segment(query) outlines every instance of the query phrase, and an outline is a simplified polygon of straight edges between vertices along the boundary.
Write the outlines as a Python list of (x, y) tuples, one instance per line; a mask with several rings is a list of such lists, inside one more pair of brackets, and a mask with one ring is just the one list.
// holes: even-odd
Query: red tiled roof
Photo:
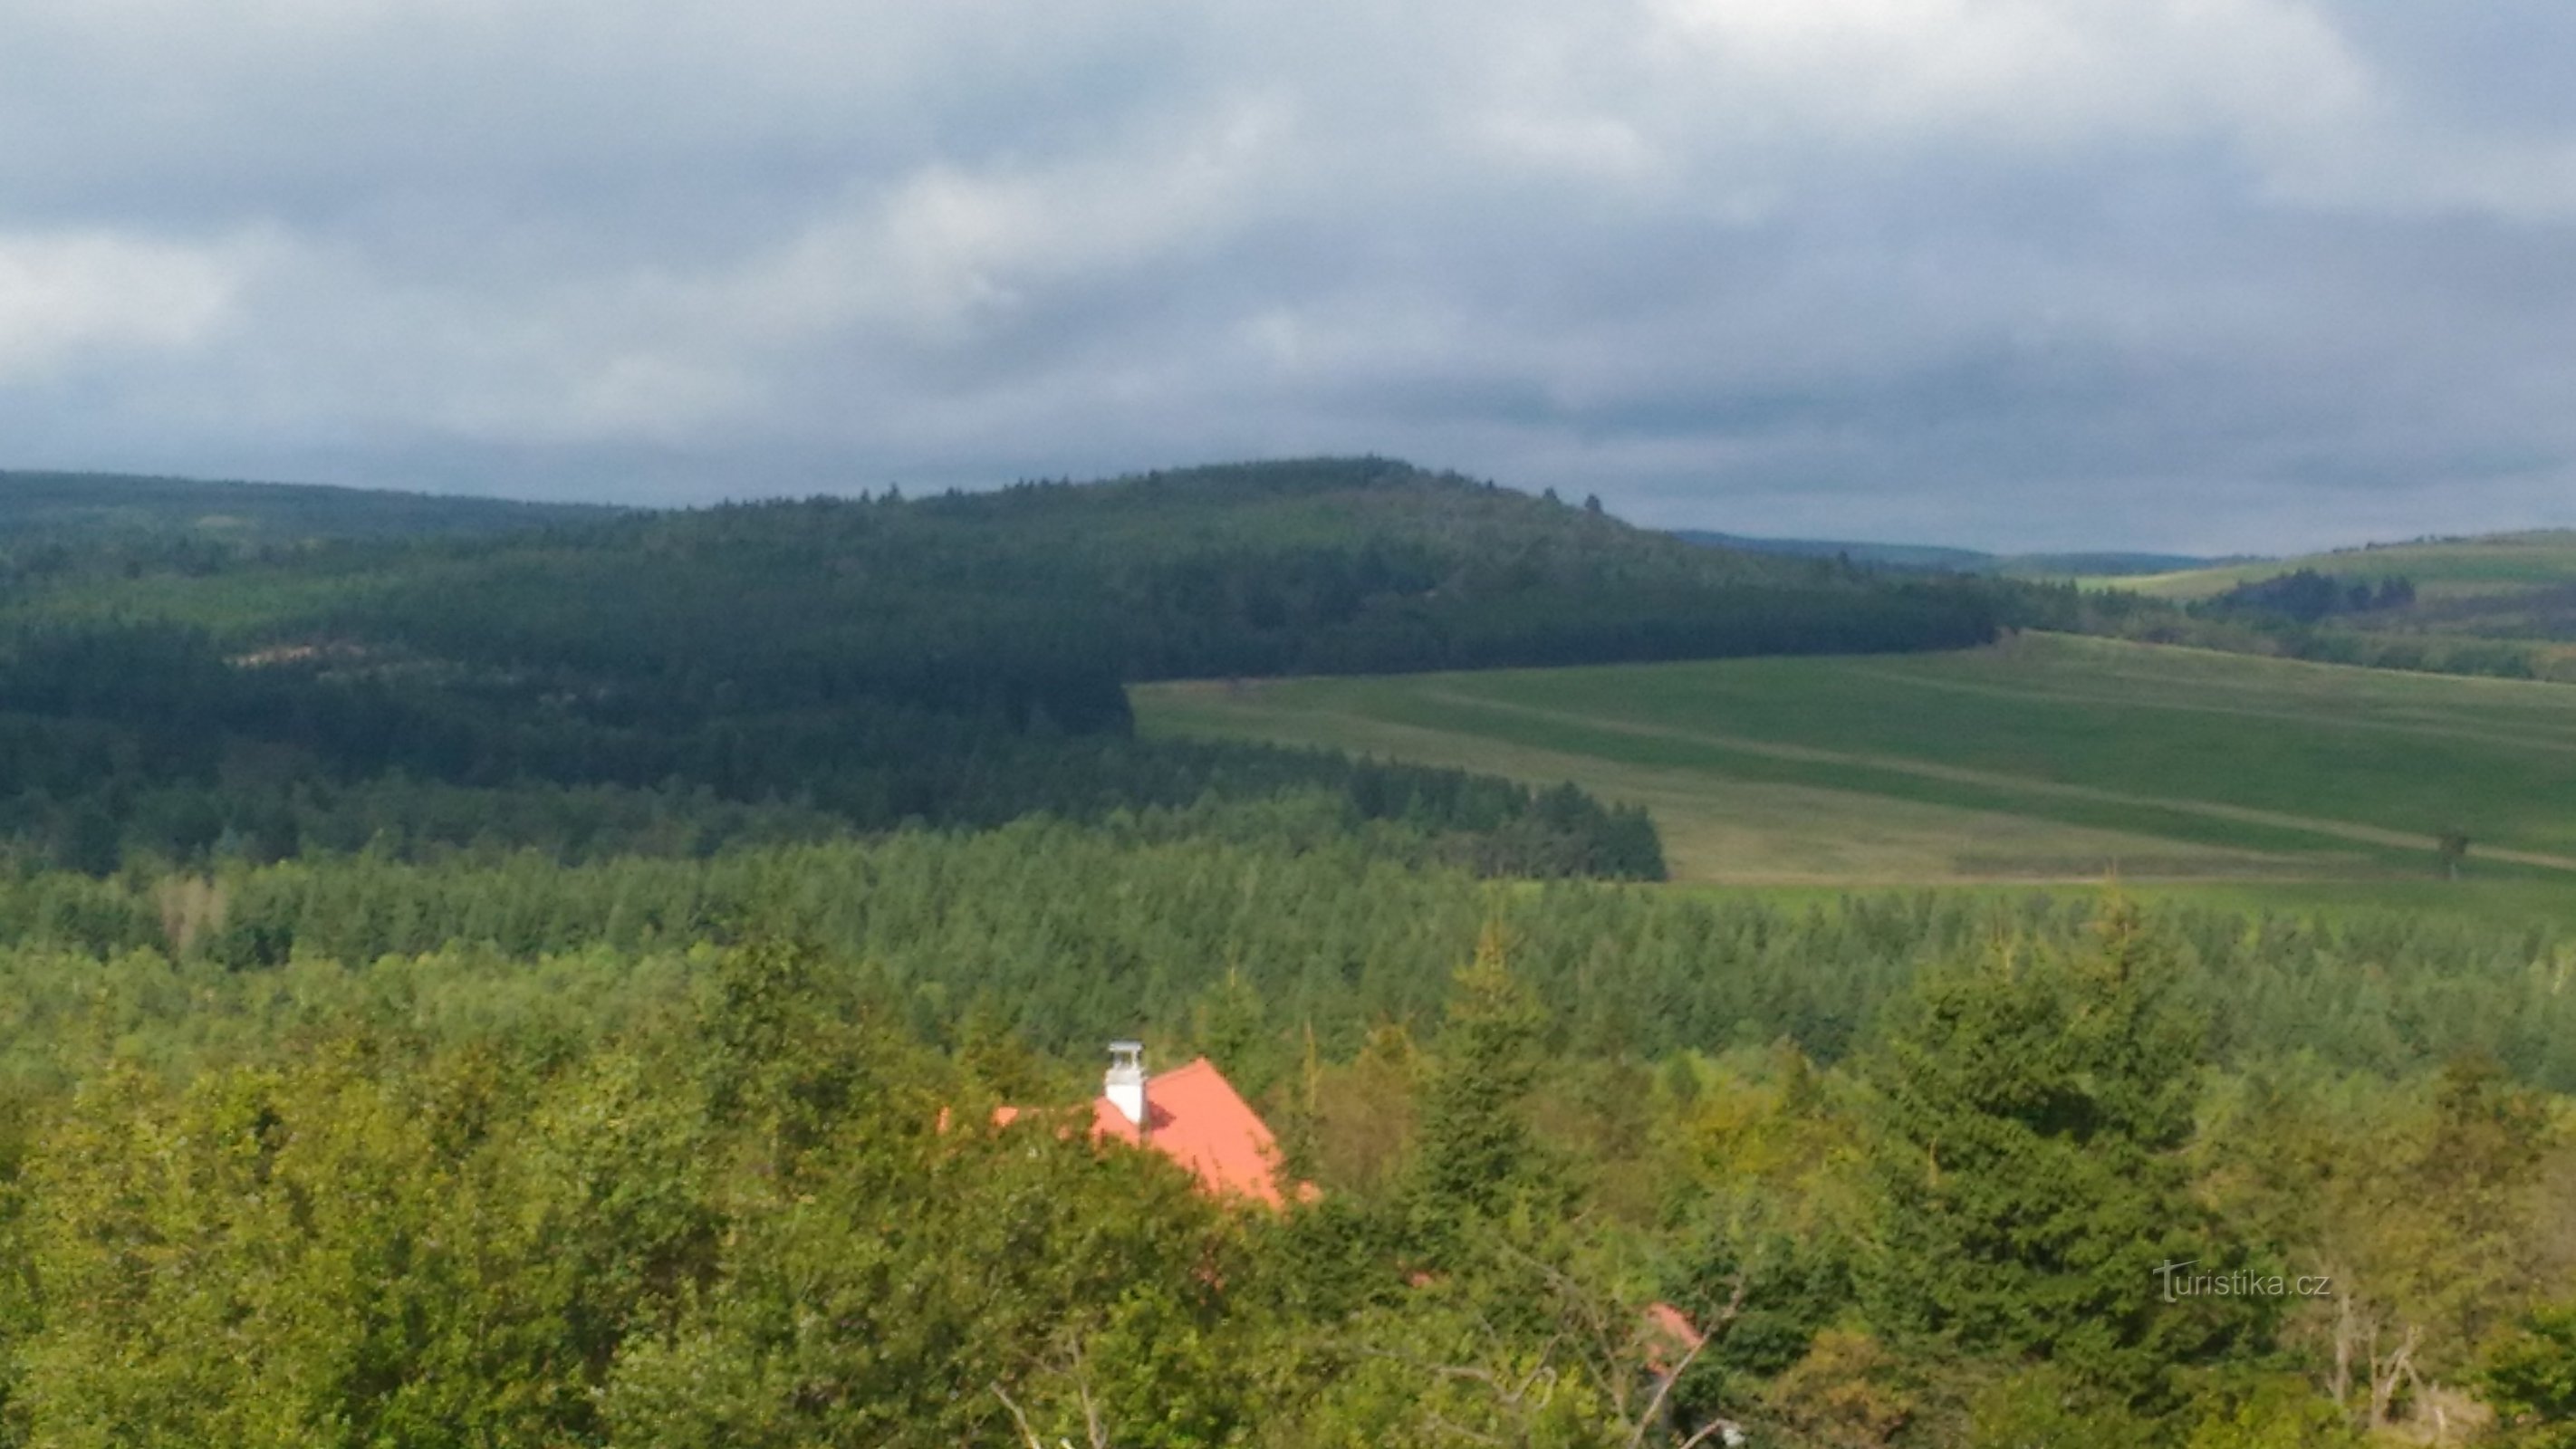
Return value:
[[(1181, 1069), (1147, 1076), (1148, 1129), (1142, 1141), (1190, 1170), (1212, 1195), (1248, 1197), (1270, 1207), (1283, 1205), (1277, 1169), (1278, 1148), (1269, 1128), (1204, 1055)], [(1093, 1136), (1138, 1144), (1140, 1131), (1105, 1094), (1092, 1102)], [(1022, 1115), (1023, 1108), (1005, 1105), (993, 1110), (993, 1123), (1004, 1127)], [(1313, 1196), (1311, 1185), (1299, 1184), (1300, 1200)]]
[[(1210, 1060), (1202, 1056), (1182, 1068), (1148, 1076), (1145, 1143), (1192, 1171), (1207, 1190), (1219, 1196), (1240, 1195), (1273, 1207), (1283, 1204), (1277, 1169), (1278, 1148), (1271, 1131)], [(1139, 1141), (1139, 1130), (1105, 1095), (1093, 1102), (1095, 1134), (1131, 1143)]]

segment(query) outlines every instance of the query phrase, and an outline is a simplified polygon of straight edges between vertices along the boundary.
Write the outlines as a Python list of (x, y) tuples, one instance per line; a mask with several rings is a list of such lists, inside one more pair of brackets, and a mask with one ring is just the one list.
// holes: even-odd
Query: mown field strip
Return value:
[[(1854, 667), (1844, 671), (1853, 676), (1908, 686), (2017, 702), (2036, 702), (2092, 708), (2150, 709), (2269, 721), (2309, 728), (2389, 733), (2414, 738), (2444, 738), (2511, 748), (2576, 755), (2576, 737), (2539, 735), (2465, 726), (2446, 718), (2374, 718), (2351, 715), (2326, 715), (2281, 707), (2214, 703), (2162, 698), (2149, 700), (2123, 694), (1995, 684), (1940, 677), (1885, 668)], [(2122, 675), (2119, 680), (2152, 686), (2150, 677)], [(2494, 681), (2521, 685), (2528, 681)]]
[[(2290, 830), (2362, 844), (2401, 849), (2422, 849), (2428, 842), (2421, 835), (2355, 823), (2188, 798), (2150, 796), (1902, 757), (1790, 744), (1503, 701), (1445, 688), (1425, 687), (1419, 696), (1457, 708), (1505, 713), (1635, 737), (1657, 739), (1793, 762), (1851, 767), (2066, 800), (2160, 810), (2240, 824)], [(2479, 851), (2484, 858), (2549, 870), (2576, 872), (2576, 856), (2489, 846)]]
[[(1512, 776), (1542, 786), (1564, 780), (1653, 811), (1676, 879), (1710, 881), (1989, 883), (2118, 875), (2172, 881), (2290, 882), (2499, 892), (2561, 890), (2576, 867), (2576, 689), (2536, 682), (2459, 679), (2026, 633), (1987, 648), (1935, 654), (1756, 658), (1674, 663), (1148, 685), (1130, 691), (1140, 729), (1323, 746)], [(2450, 882), (2435, 841), (2453, 828), (2470, 838), (2466, 880)]]
[(1538, 784), (1575, 780), (1605, 799), (1645, 806), (1657, 820), (1674, 880), (1735, 885), (1899, 885), (1941, 880), (2020, 884), (2098, 883), (2106, 873), (2203, 882), (2348, 880), (2366, 872), (2360, 861), (2236, 848), (2016, 813), (1688, 768), (1650, 765), (1556, 750), (1479, 733), (1402, 723), (1347, 709), (1304, 708), (1250, 713), (1228, 708), (1195, 686), (1163, 686), (1145, 693), (1145, 720), (1166, 729), (1179, 721), (1168, 702), (1188, 700), (1188, 728), (1509, 775)]

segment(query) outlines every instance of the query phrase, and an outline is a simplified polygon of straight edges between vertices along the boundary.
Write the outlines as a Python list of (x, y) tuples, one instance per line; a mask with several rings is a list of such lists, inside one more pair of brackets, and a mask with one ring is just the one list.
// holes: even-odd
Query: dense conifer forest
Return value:
[[(1984, 641), (2041, 594), (1696, 548), (1472, 481), (1359, 459), (961, 494), (530, 521), (516, 532), (312, 529), (243, 542), (186, 525), (0, 546), (0, 1445), (1685, 1446), (2359, 1446), (2376, 1441), (2566, 1445), (2576, 1433), (2576, 942), (2554, 928), (2376, 914), (2251, 915), (2087, 897), (1884, 892), (1799, 904), (1667, 886), (1652, 821), (1576, 791), (1310, 752), (1134, 739), (1121, 686), (1140, 679), (1948, 647)], [(1108, 1039), (1132, 1036), (1158, 1065), (1207, 1054), (1275, 1128), (1294, 1191), (1277, 1210), (1208, 1196), (1172, 1161), (1081, 1133)]]
[(1644, 828), (1584, 802), (1330, 760), (1136, 743), (1122, 686), (1129, 680), (1963, 646), (1993, 636), (1993, 604), (1971, 586), (1876, 580), (1830, 564), (1705, 551), (1572, 508), (1395, 463), (1358, 460), (1194, 470), (1085, 486), (1031, 483), (991, 494), (767, 504), (542, 526), (490, 537), (321, 538), (271, 550), (229, 549), (179, 528), (157, 561), (107, 546), (43, 570), (13, 559), (0, 606), (0, 829), (59, 864), (98, 871), (136, 850), (174, 861), (291, 855), (307, 833), (344, 850), (383, 836), (397, 851), (494, 839), (573, 852), (799, 837), (830, 825), (990, 824), (1040, 810), (1086, 819), (1122, 805), (1182, 805), (1206, 793), (1257, 795), (1292, 777), (1344, 790), (1361, 818), (1411, 817), (1442, 833), (1515, 834), (1471, 848), (1528, 873), (1659, 874)]

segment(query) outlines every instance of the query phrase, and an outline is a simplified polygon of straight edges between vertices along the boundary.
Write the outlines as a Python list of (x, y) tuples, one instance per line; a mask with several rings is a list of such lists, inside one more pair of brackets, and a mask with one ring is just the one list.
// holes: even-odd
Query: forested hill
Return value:
[(1779, 653), (1885, 651), (1980, 644), (1996, 629), (1989, 593), (1966, 582), (1879, 579), (1829, 561), (1777, 559), (1695, 548), (1585, 510), (1376, 459), (1212, 468), (1090, 485), (1038, 484), (910, 501), (822, 499), (645, 515), (481, 540), (344, 546), (281, 558), (215, 560), (192, 573), (17, 584), (20, 619), (155, 618), (206, 628), (231, 655), (384, 677), (399, 667), (481, 687), (543, 681), (574, 711), (660, 718), (731, 707), (826, 708), (865, 700), (1086, 732), (1124, 726), (1123, 681), (1177, 677), (1408, 670)]
[(386, 835), (613, 851), (639, 840), (722, 840), (923, 821), (988, 824), (1040, 809), (1073, 816), (1271, 793), (1293, 782), (1341, 795), (1357, 818), (1410, 820), (1496, 868), (1660, 874), (1650, 828), (1572, 796), (1551, 804), (1498, 782), (1362, 772), (1341, 760), (1132, 742), (1125, 682), (1157, 678), (1415, 670), (1775, 653), (1909, 650), (1981, 643), (1996, 629), (1988, 585), (1880, 578), (1831, 561), (1767, 558), (1696, 548), (1586, 509), (1379, 459), (1232, 466), (924, 498), (821, 499), (594, 518), (485, 536), (351, 539), (269, 550), (77, 550), (0, 583), (0, 834), (47, 841), (50, 858), (102, 869), (136, 848), (186, 858), (248, 839), (261, 857), (285, 854), (316, 832), (351, 849)]
[(0, 548), (13, 564), (32, 545), (72, 545), (160, 546), (188, 558), (190, 549), (229, 552), (321, 540), (487, 534), (604, 518), (620, 510), (594, 505), (541, 503), (338, 487), (88, 473), (0, 470)]
[(1695, 548), (1589, 510), (1379, 459), (1218, 466), (1088, 484), (1030, 483), (987, 493), (778, 502), (669, 513), (628, 513), (322, 489), (0, 474), (0, 539), (99, 536), (356, 540), (333, 547), (119, 559), (81, 579), (82, 557), (0, 574), (17, 617), (158, 617), (207, 627), (237, 651), (319, 644), (410, 649), (460, 662), (624, 667), (642, 652), (739, 658), (785, 649), (867, 660), (878, 684), (911, 698), (918, 684), (888, 658), (907, 651), (954, 674), (965, 660), (1036, 659), (1129, 679), (1294, 672), (1341, 672), (1755, 653), (1901, 650), (1982, 642), (1995, 628), (1987, 595), (1970, 587), (1874, 578), (1834, 562)]
[(551, 663), (643, 646), (667, 672), (685, 655), (840, 673), (846, 687), (950, 704), (989, 704), (1004, 675), (1029, 679), (1055, 722), (1080, 729), (1116, 706), (1094, 680), (1402, 670), (1739, 654), (1900, 650), (1982, 643), (1995, 628), (1986, 595), (1964, 587), (1874, 579), (1834, 564), (1700, 550), (1576, 507), (1376, 459), (1214, 467), (1082, 485), (1045, 483), (908, 501), (820, 499), (644, 517), (579, 534), (514, 539), (447, 555), (356, 607), (272, 621), (404, 639), (439, 655)]

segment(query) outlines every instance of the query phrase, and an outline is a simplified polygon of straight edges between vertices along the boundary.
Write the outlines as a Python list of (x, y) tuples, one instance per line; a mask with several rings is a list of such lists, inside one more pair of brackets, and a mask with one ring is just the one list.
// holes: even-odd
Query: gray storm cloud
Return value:
[(1148, 0), (970, 0), (954, 5), (567, 0), (19, 0), (0, 15), (0, 466), (128, 468), (667, 501), (904, 482), (966, 483), (1309, 451), (1373, 451), (1602, 496), (1644, 522), (1988, 544), (2257, 548), (2575, 520), (2576, 104), (2545, 64), (2576, 41), (2576, 10), (2525, 0), (2460, 11), (2283, 0), (1643, 0), (1221, 7)]

